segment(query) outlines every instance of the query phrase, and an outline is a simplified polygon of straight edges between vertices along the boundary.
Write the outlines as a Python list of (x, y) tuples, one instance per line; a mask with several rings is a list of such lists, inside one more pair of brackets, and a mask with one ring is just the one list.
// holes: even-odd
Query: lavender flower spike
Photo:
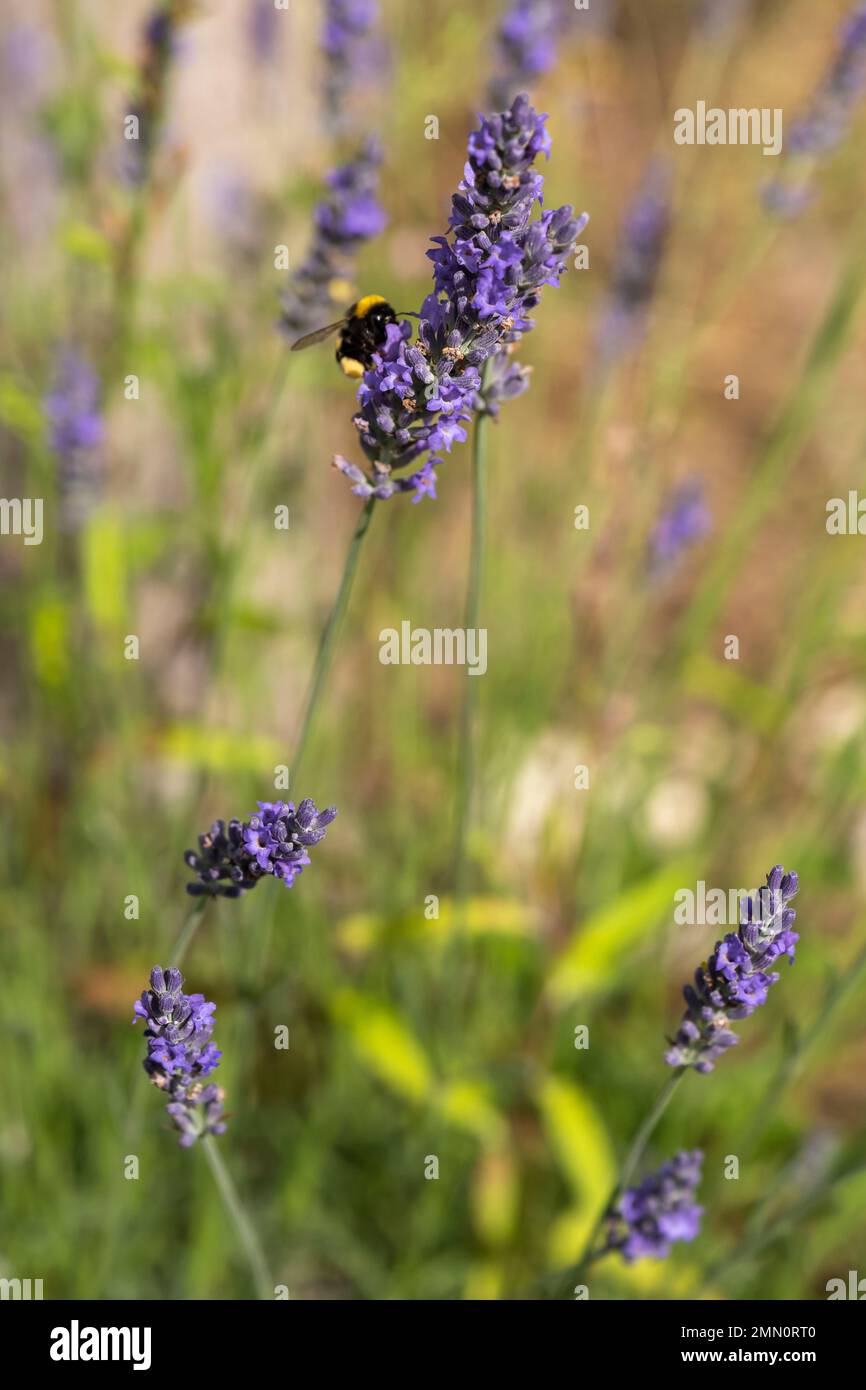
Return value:
[(375, 47), (373, 32), (379, 17), (377, 0), (325, 0), (325, 14), (321, 37), (321, 45), (326, 65), (324, 85), (325, 109), (329, 124), (334, 132), (338, 132), (346, 119), (346, 98), (352, 89), (372, 80), (376, 74)]
[(701, 1167), (704, 1155), (700, 1150), (691, 1152), (682, 1151), (635, 1187), (627, 1188), (615, 1205), (609, 1217), (607, 1243), (601, 1253), (617, 1250), (629, 1264), (642, 1257), (667, 1258), (672, 1244), (677, 1241), (691, 1242), (698, 1235), (703, 1208), (694, 1202), (694, 1195), (701, 1176)]
[(739, 1040), (731, 1029), (731, 1021), (746, 1018), (765, 1003), (770, 986), (779, 980), (779, 973), (767, 969), (783, 954), (793, 963), (798, 934), (792, 930), (797, 913), (787, 905), (798, 891), (798, 874), (785, 872), (779, 864), (768, 873), (765, 887), (741, 904), (740, 928), (717, 943), (713, 954), (695, 972), (694, 985), (685, 985), (686, 1012), (679, 1030), (664, 1058), (673, 1067), (691, 1067), (700, 1072), (710, 1072), (719, 1056)]
[(290, 888), (310, 860), (308, 850), (324, 838), (327, 827), (337, 815), (335, 806), (319, 812), (311, 799), (305, 799), (296, 808), (292, 802), (258, 802), (259, 810), (244, 822), (235, 819), (215, 822), (210, 831), (199, 837), (199, 852), (187, 851), (184, 862), (196, 873), (197, 881), (187, 884), (187, 892), (196, 897), (203, 894), (236, 898), (255, 886), (264, 875), (272, 875)]
[(509, 106), (516, 94), (533, 84), (537, 78), (554, 67), (557, 56), (557, 45), (564, 32), (567, 22), (575, 13), (573, 6), (565, 0), (509, 0), (498, 26), (495, 40), (497, 72), (490, 86), (490, 105), (495, 111)]
[(671, 212), (670, 174), (665, 166), (655, 163), (650, 166), (625, 216), (611, 274), (611, 288), (596, 339), (596, 348), (602, 368), (607, 368), (643, 336), (667, 241)]
[(121, 164), (121, 173), (130, 185), (141, 186), (148, 177), (164, 117), (169, 71), (175, 53), (178, 28), (190, 11), (189, 0), (159, 0), (145, 21), (141, 33), (138, 69), (138, 93), (128, 113), (137, 117), (139, 125), (138, 139), (125, 142)]
[[(471, 135), (463, 179), (452, 201), (449, 236), (433, 237), (434, 288), (421, 308), (417, 342), (407, 319), (387, 328), (387, 339), (358, 388), (359, 410), (354, 420), (361, 447), (373, 467), (369, 474), (338, 455), (333, 462), (353, 482), (356, 495), (384, 499), (404, 491), (435, 497), (436, 469), (442, 454), (467, 438), (466, 425), (476, 410), (489, 408), (480, 398), (482, 365), (534, 327), (530, 314), (539, 302), (542, 286), (558, 284), (587, 216), (575, 219), (569, 206), (533, 214), (542, 204), (543, 180), (534, 163), (551, 149), (544, 117), (534, 111), (526, 96), (518, 96), (508, 112), (481, 120), (480, 128)], [(522, 383), (499, 372), (500, 397), (522, 390)], [(408, 477), (395, 478), (393, 474), (414, 465)]]
[(222, 1135), (227, 1127), (222, 1116), (223, 1090), (212, 1083), (203, 1084), (203, 1079), (215, 1071), (222, 1055), (211, 1040), (216, 1006), (199, 994), (183, 994), (183, 977), (178, 969), (156, 967), (151, 971), (150, 986), (134, 1004), (134, 1021), (144, 1019), (147, 1056), (143, 1064), (152, 1082), (168, 1096), (167, 1112), (180, 1135), (180, 1145), (187, 1147), (206, 1134)]
[(851, 122), (854, 109), (866, 89), (866, 5), (861, 3), (854, 8), (843, 23), (835, 60), (817, 88), (809, 108), (792, 126), (787, 142), (782, 174), (764, 188), (764, 201), (769, 210), (785, 215), (793, 215), (801, 211), (810, 198), (812, 176), (819, 160), (842, 141)]
[(59, 357), (53, 384), (43, 403), (48, 426), (48, 443), (57, 461), (62, 525), (68, 528), (76, 527), (84, 520), (99, 488), (101, 477), (99, 450), (104, 434), (104, 424), (100, 404), (100, 382), (86, 359), (68, 347)]
[(355, 157), (333, 170), (327, 177), (328, 193), (315, 209), (313, 241), (305, 259), (291, 279), (284, 297), (280, 327), (291, 339), (322, 326), (331, 318), (344, 313), (351, 297), (355, 258), (363, 244), (381, 233), (387, 219), (377, 197), (381, 150), (373, 139), (367, 141)]

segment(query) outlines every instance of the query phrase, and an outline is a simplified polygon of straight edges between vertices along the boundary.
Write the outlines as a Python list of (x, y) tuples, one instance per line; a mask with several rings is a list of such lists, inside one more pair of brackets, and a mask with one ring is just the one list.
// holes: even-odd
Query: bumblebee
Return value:
[(397, 315), (391, 305), (380, 295), (367, 295), (351, 306), (344, 318), (304, 336), (292, 345), (291, 351), (300, 351), (324, 341), (335, 333), (339, 334), (335, 357), (341, 369), (348, 378), (360, 379), (372, 363), (373, 354), (386, 343), (386, 326), (397, 323)]

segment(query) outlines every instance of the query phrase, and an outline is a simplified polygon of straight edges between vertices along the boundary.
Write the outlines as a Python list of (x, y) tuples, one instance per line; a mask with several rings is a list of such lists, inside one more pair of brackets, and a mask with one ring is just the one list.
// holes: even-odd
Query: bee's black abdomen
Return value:
[(359, 364), (365, 371), (371, 364), (373, 354), (385, 343), (387, 326), (397, 322), (397, 315), (389, 302), (370, 296), (353, 305), (348, 318), (340, 333), (336, 354), (336, 359), (348, 376), (358, 376), (353, 364)]

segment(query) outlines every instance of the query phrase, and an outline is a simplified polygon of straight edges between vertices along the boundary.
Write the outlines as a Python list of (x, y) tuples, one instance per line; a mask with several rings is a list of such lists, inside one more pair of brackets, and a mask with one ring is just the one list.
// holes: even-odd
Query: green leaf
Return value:
[(778, 694), (743, 674), (734, 663), (714, 659), (700, 652), (690, 662), (686, 670), (685, 683), (688, 693), (713, 705), (731, 715), (741, 724), (749, 727), (760, 733), (766, 733), (778, 726), (784, 714), (784, 702)]
[(158, 745), (158, 753), (165, 758), (185, 765), (213, 771), (261, 773), (262, 766), (278, 764), (286, 752), (274, 739), (230, 729), (203, 728), (194, 724), (174, 724), (162, 733)]
[(575, 1195), (589, 1208), (596, 1211), (602, 1207), (613, 1187), (616, 1174), (614, 1153), (603, 1121), (593, 1102), (577, 1083), (551, 1074), (542, 1083), (538, 1092), (538, 1105), (553, 1149), (560, 1167)]
[(611, 984), (616, 977), (620, 956), (636, 944), (645, 942), (653, 928), (664, 918), (673, 914), (675, 892), (694, 878), (696, 865), (689, 861), (680, 861), (627, 890), (611, 904), (590, 917), (576, 933), (552, 969), (548, 983), (548, 991), (555, 1004), (564, 1006), (577, 996), (598, 992)]
[(110, 264), (112, 257), (112, 249), (110, 243), (103, 233), (89, 224), (76, 221), (64, 223), (60, 231), (60, 241), (62, 249), (70, 256), (75, 259), (102, 265)]
[(84, 583), (87, 607), (95, 627), (104, 632), (116, 634), (123, 627), (126, 616), (126, 593), (127, 581), (124, 531), (119, 516), (107, 510), (101, 510), (92, 515), (84, 532), (82, 553), (83, 557)]
[(456, 1081), (442, 1088), (436, 1096), (436, 1105), (439, 1112), (446, 1121), (486, 1142), (500, 1140), (506, 1125), (491, 1099), (488, 1087), (481, 1082), (469, 1081)]
[[(420, 912), (393, 914), (354, 913), (342, 921), (337, 930), (338, 941), (342, 947), (353, 955), (364, 956), (378, 943), (386, 938), (435, 946), (443, 944), (453, 935), (457, 919), (451, 899), (442, 898), (438, 906), (439, 918), (428, 919)], [(463, 920), (467, 933), (474, 937), (493, 936), (515, 938), (532, 938), (532, 918), (524, 904), (510, 898), (493, 896), (476, 896), (467, 901)]]
[(389, 1006), (372, 1001), (353, 991), (344, 990), (333, 999), (334, 1019), (348, 1034), (354, 1049), (364, 1064), (388, 1087), (412, 1102), (420, 1103), (429, 1097), (433, 1083), (432, 1068), (423, 1049), (400, 1018)]

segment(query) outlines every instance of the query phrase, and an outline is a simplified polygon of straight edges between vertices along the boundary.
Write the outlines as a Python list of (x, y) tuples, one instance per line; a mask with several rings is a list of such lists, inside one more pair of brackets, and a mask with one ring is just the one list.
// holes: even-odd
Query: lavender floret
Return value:
[[(362, 450), (373, 466), (368, 474), (338, 455), (334, 465), (349, 477), (356, 495), (384, 499), (404, 491), (435, 497), (435, 469), (455, 443), (466, 441), (466, 426), (477, 409), (496, 411), (500, 400), (525, 388), (525, 379), (497, 364), (489, 406), (480, 396), (483, 363), (517, 341), (534, 326), (531, 316), (544, 285), (557, 285), (588, 217), (574, 218), (570, 206), (534, 214), (541, 206), (544, 180), (534, 167), (537, 159), (551, 150), (544, 117), (535, 112), (524, 95), (517, 97), (508, 112), (483, 119), (470, 138), (463, 180), (452, 200), (449, 235), (433, 237), (434, 288), (421, 307), (417, 341), (407, 320), (388, 327), (386, 341), (358, 387), (359, 410), (354, 420)], [(392, 473), (414, 465), (411, 474), (398, 480)]]
[(187, 1147), (206, 1134), (221, 1135), (227, 1128), (222, 1116), (224, 1091), (213, 1083), (203, 1084), (203, 1079), (215, 1071), (222, 1055), (211, 1040), (216, 1006), (199, 994), (183, 994), (183, 975), (175, 968), (164, 969), (157, 966), (151, 971), (150, 986), (134, 1004), (134, 1021), (144, 1019), (147, 1054), (143, 1066), (152, 1082), (168, 1096), (167, 1112), (180, 1135), (180, 1145)]
[(186, 851), (185, 862), (196, 874), (198, 880), (187, 884), (187, 892), (194, 896), (207, 895), (237, 898), (253, 887), (266, 875), (272, 875), (290, 888), (310, 861), (308, 850), (320, 842), (337, 813), (335, 806), (318, 812), (313, 800), (305, 799), (296, 808), (292, 802), (258, 802), (259, 810), (244, 822), (235, 819), (215, 822), (210, 831), (199, 837), (199, 851)]
[(691, 1242), (699, 1233), (703, 1208), (694, 1202), (695, 1191), (700, 1181), (703, 1152), (680, 1151), (655, 1173), (647, 1177), (637, 1186), (626, 1189), (617, 1202), (610, 1216), (605, 1251), (618, 1251), (628, 1264), (645, 1257), (661, 1259), (669, 1256), (672, 1244), (678, 1241)]
[(703, 1073), (713, 1070), (717, 1058), (740, 1040), (731, 1028), (731, 1021), (746, 1018), (766, 1002), (769, 988), (781, 978), (778, 973), (769, 969), (784, 954), (793, 964), (798, 934), (792, 930), (797, 913), (788, 904), (798, 891), (798, 874), (785, 872), (779, 864), (768, 873), (766, 885), (741, 905), (739, 930), (717, 943), (712, 956), (695, 971), (694, 984), (686, 985), (683, 992), (688, 1007), (679, 1030), (664, 1058), (670, 1067), (691, 1067)]
[(282, 300), (283, 311), (279, 327), (291, 338), (323, 326), (337, 314), (345, 313), (351, 293), (355, 259), (364, 244), (381, 233), (386, 224), (386, 215), (377, 198), (381, 151), (376, 141), (370, 138), (352, 159), (334, 169), (327, 177), (328, 192), (315, 209), (313, 240), (304, 262), (292, 277)]

